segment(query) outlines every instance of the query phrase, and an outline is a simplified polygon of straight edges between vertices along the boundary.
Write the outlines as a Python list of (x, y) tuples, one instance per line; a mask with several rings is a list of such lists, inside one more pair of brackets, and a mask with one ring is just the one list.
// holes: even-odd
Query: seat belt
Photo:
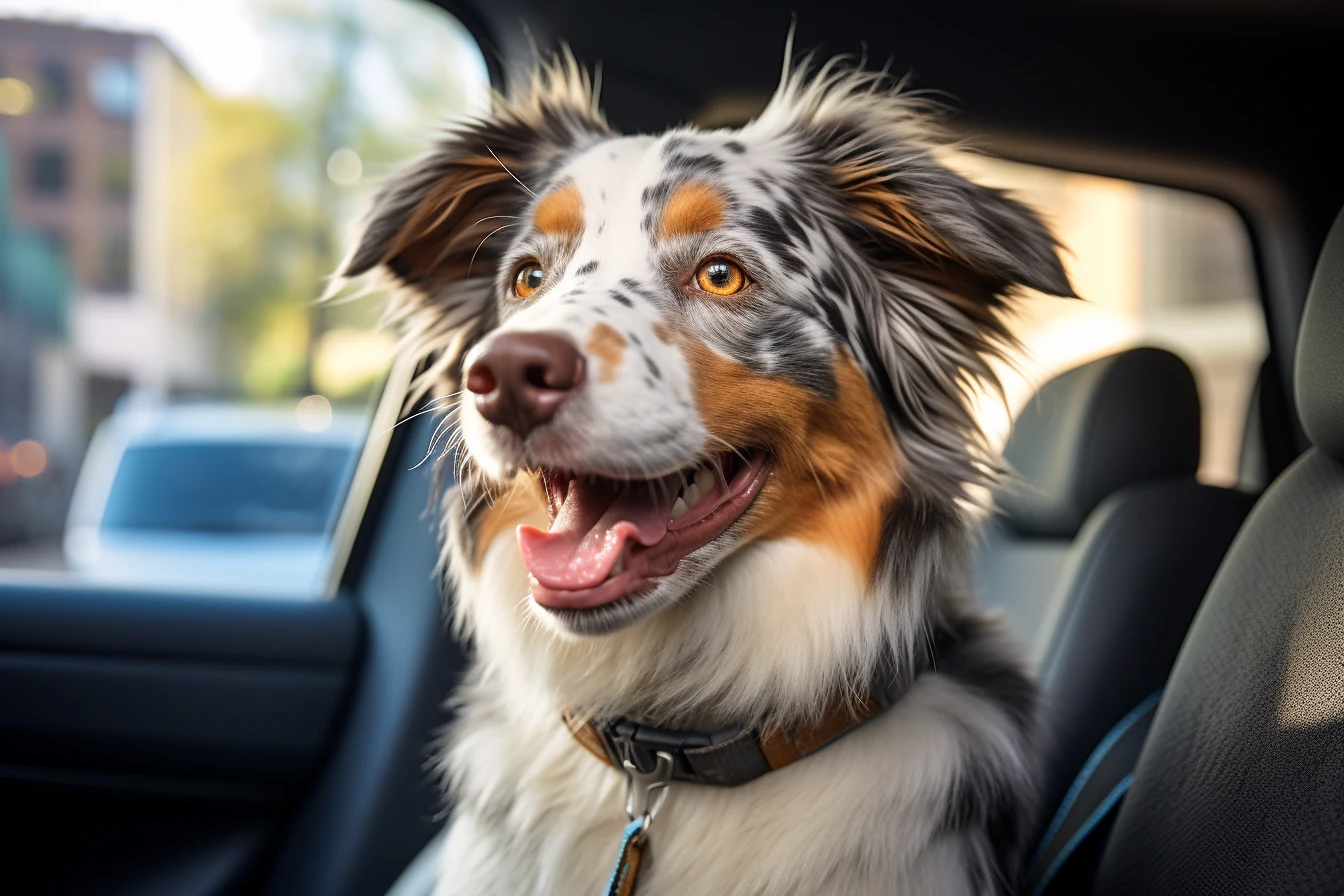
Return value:
[(1091, 754), (1070, 787), (1047, 829), (1028, 869), (1025, 890), (1031, 896), (1045, 896), (1049, 887), (1094, 832), (1117, 811), (1118, 805), (1130, 786), (1137, 761), (1156, 712), (1162, 692), (1159, 688), (1118, 722), (1105, 736)]

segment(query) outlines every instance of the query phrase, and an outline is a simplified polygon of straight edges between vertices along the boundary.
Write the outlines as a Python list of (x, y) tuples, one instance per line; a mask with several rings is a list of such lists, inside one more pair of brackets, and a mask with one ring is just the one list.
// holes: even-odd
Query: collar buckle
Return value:
[(627, 783), (625, 809), (631, 821), (643, 820), (638, 836), (642, 840), (646, 837), (651, 823), (666, 799), (670, 786), (673, 768), (673, 756), (665, 751), (656, 751), (652, 770), (644, 771), (634, 760), (634, 752), (629, 739), (621, 739), (617, 743), (621, 756), (621, 764), (626, 774)]

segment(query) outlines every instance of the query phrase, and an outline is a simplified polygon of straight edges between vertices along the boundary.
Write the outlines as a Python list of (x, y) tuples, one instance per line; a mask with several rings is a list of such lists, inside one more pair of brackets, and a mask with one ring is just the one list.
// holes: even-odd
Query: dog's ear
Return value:
[(1066, 297), (1075, 295), (1059, 256), (1060, 245), (1036, 213), (1003, 192), (974, 183), (945, 164), (939, 156), (943, 143), (932, 124), (934, 109), (903, 92), (884, 73), (860, 71), (834, 59), (817, 69), (808, 61), (788, 73), (753, 128), (776, 139), (793, 142), (825, 188), (825, 200), (847, 241), (869, 264), (834, 275), (835, 289), (850, 298), (858, 324), (847, 334), (849, 348), (859, 360), (890, 417), (905, 460), (907, 493), (955, 518), (964, 502), (978, 503), (1000, 468), (974, 411), (975, 393), (1000, 389), (993, 362), (1000, 359), (1015, 360), (1017, 341), (1006, 316), (1015, 295), (1023, 288)]
[(912, 145), (883, 146), (878, 142), (865, 146), (861, 140), (833, 147), (829, 173), (860, 223), (868, 232), (879, 255), (921, 260), (931, 266), (933, 274), (975, 283), (994, 296), (1018, 286), (1057, 296), (1074, 297), (1074, 292), (1060, 259), (1058, 242), (1034, 210), (999, 190), (974, 183), (937, 160), (929, 149)]
[(940, 161), (934, 148), (945, 143), (934, 130), (935, 112), (930, 104), (906, 94), (882, 72), (855, 71), (836, 58), (814, 71), (809, 58), (785, 77), (757, 124), (797, 136), (847, 205), (848, 217), (879, 262), (898, 264), (908, 273), (921, 261), (935, 278), (963, 284), (974, 282), (991, 297), (1019, 286), (1070, 298), (1074, 294), (1059, 256), (1059, 244), (1035, 212), (1001, 191), (972, 182)]
[(609, 135), (609, 128), (598, 110), (589, 76), (566, 52), (537, 67), (509, 97), (495, 94), (490, 114), (453, 126), (428, 154), (390, 176), (377, 193), (354, 245), (336, 273), (332, 293), (350, 279), (378, 270), (390, 278), (394, 287), (391, 314), (400, 321), (413, 351), (438, 354), (434, 377), (455, 378), (456, 360), (476, 335), (490, 328), (494, 312), (491, 291), (506, 236), (491, 236), (507, 227), (526, 209), (532, 186), (538, 190), (562, 159)]

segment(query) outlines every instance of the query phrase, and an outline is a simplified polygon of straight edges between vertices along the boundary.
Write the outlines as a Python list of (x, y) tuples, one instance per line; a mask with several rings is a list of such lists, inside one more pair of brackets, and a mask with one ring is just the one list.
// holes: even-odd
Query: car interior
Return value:
[[(901, 74), (948, 106), (946, 127), (989, 159), (1218, 202), (1244, 242), (1255, 347), (1239, 359), (1240, 392), (1214, 390), (1204, 357), (1152, 327), (1054, 357), (1044, 340), (1026, 347), (1058, 361), (1021, 387), (1002, 443), (1011, 473), (998, 488), (966, 577), (977, 601), (1004, 614), (1019, 634), (1042, 686), (1042, 806), (1017, 891), (1026, 894), (1339, 893), (1344, 873), (1344, 381), (1344, 177), (1333, 120), (1344, 106), (1344, 6), (1322, 0), (1067, 2), (1060, 0), (769, 4), (747, 0), (661, 4), (519, 0), (394, 0), (450, 18), (480, 50), (482, 78), (502, 90), (541, 52), (564, 46), (600, 71), (602, 108), (619, 131), (656, 131), (683, 121), (721, 127), (748, 121), (774, 89), (789, 33), (796, 53), (849, 54)], [(0, 891), (209, 896), (243, 893), (428, 896), (436, 872), (424, 854), (450, 812), (435, 765), (435, 745), (453, 716), (449, 698), (470, 649), (449, 629), (433, 508), (451, 468), (431, 462), (448, 439), (435, 408), (404, 403), (415, 363), (396, 357), (368, 393), (366, 438), (331, 526), (320, 595), (268, 594), (266, 582), (182, 585), (100, 580), (13, 561), (22, 521), (45, 498), (21, 462), (24, 430), (7, 430), (1, 381), (0, 494), (0, 805), (9, 821), (0, 844)], [(1131, 270), (1103, 224), (1114, 205), (1073, 207), (1091, 241), (1121, 260), (1097, 274), (1100, 291), (1118, 277), (1146, 283), (1155, 267)], [(19, 357), (18, 317), (20, 280), (0, 278), (0, 352)], [(1227, 273), (1213, 255), (1181, 269), (1216, 302)], [(0, 108), (11, 78), (5, 32), (32, 22), (0, 3)], [(1194, 303), (1174, 319), (1200, 339), (1221, 325)], [(21, 103), (0, 116), (0, 146), (23, 147)], [(0, 217), (0, 259), (26, 213), (18, 196)], [(345, 170), (323, 149), (324, 171), (339, 185)], [(1220, 473), (1209, 474), (1215, 435)], [(0, 378), (20, 381), (0, 357)], [(354, 192), (338, 208), (358, 211)]]

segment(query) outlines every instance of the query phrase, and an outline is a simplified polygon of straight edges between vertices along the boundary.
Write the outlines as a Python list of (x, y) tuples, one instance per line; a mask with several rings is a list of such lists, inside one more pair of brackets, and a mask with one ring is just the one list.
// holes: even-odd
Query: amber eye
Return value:
[(719, 296), (731, 296), (741, 291), (748, 284), (744, 270), (736, 262), (722, 257), (716, 257), (703, 262), (696, 274), (696, 284), (703, 291)]
[(518, 268), (514, 278), (513, 289), (515, 296), (525, 299), (534, 294), (542, 285), (545, 275), (545, 269), (535, 261), (525, 263)]

